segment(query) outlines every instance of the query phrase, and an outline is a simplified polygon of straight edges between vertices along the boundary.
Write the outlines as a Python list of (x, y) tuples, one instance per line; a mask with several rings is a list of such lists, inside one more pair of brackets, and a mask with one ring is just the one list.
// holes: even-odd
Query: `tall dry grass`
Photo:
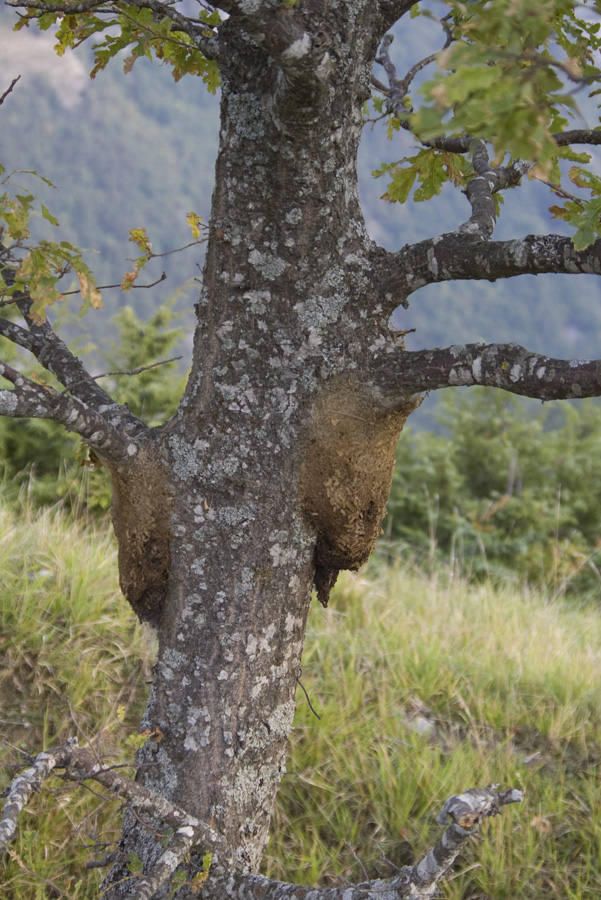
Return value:
[[(546, 600), (537, 593), (471, 585), (399, 564), (341, 578), (330, 609), (312, 608), (301, 679), (321, 720), (315, 718), (300, 688), (289, 766), (278, 800), (265, 870), (273, 876), (308, 884), (388, 874), (422, 854), (441, 833), (433, 818), (446, 797), (465, 788), (495, 782), (525, 788), (525, 802), (487, 825), (485, 842), (474, 842), (465, 863), (465, 872), (449, 881), (444, 890), (450, 898), (597, 898), (600, 892), (601, 823), (599, 769), (601, 761), (601, 616), (597, 606)], [(0, 724), (4, 741), (32, 753), (76, 733), (113, 759), (132, 758), (124, 740), (138, 729), (154, 648), (139, 629), (118, 591), (115, 548), (106, 523), (84, 525), (69, 520), (57, 510), (34, 512), (24, 502), (19, 509), (0, 507)], [(2, 900), (90, 899), (95, 896), (100, 874), (83, 868), (95, 840), (113, 840), (118, 832), (118, 807), (86, 791), (56, 780), (43, 789), (24, 818), (8, 864), (0, 870)], [(15, 763), (19, 753), (5, 746), (5, 763)], [(121, 704), (128, 711), (122, 724), (116, 711)]]

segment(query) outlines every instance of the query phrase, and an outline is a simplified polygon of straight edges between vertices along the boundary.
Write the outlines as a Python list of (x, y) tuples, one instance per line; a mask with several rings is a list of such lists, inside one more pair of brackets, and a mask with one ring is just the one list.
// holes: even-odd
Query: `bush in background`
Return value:
[(520, 580), (547, 587), (551, 592), (601, 590), (601, 577), (596, 565), (601, 537), (601, 409), (586, 400), (577, 408), (567, 404), (525, 405), (508, 393), (475, 389), (468, 393), (456, 391), (444, 396), (441, 419), (446, 433), (410, 432), (399, 441), (396, 468), (385, 526), (387, 540), (404, 544), (419, 560), (445, 560), (466, 575), (477, 577), (513, 574)]

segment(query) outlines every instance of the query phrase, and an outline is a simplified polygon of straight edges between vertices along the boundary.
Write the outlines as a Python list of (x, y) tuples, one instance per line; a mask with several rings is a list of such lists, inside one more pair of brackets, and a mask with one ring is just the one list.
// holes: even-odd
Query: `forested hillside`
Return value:
[[(35, 186), (60, 221), (65, 238), (100, 251), (91, 261), (101, 284), (119, 282), (128, 267), (122, 260), (136, 250), (128, 242), (128, 229), (145, 225), (157, 253), (188, 243), (190, 234), (184, 215), (191, 210), (206, 216), (211, 196), (218, 124), (218, 98), (209, 96), (192, 77), (175, 84), (168, 70), (141, 58), (127, 76), (115, 65), (90, 81), (91, 49), (80, 48), (69, 64), (53, 59), (51, 34), (36, 35), (32, 29), (13, 34), (10, 29), (13, 13), (0, 11), (0, 76), (3, 88), (19, 73), (23, 78), (3, 108), (0, 157), (7, 168), (34, 169), (54, 181), (59, 191)], [(476, 340), (516, 341), (550, 355), (584, 357), (596, 355), (601, 335), (601, 290), (593, 277), (531, 276), (493, 286), (484, 283), (438, 284), (417, 293), (402, 326), (417, 328), (406, 344), (410, 349)], [(362, 196), (367, 222), (373, 237), (390, 248), (454, 228), (468, 216), (468, 204), (458, 203), (457, 192), (443, 189), (441, 196), (420, 204), (391, 205), (379, 199), (386, 187), (386, 178), (374, 179), (370, 173), (382, 163), (398, 160), (410, 149), (406, 137), (397, 134), (391, 142), (386, 139), (382, 122), (367, 127), (359, 161), (362, 178)], [(106, 311), (88, 318), (86, 324), (98, 335), (109, 331), (109, 316), (128, 301), (145, 317), (187, 280), (198, 276), (198, 248), (157, 261), (146, 281), (153, 281), (164, 268), (170, 278), (155, 289), (120, 296), (118, 291), (104, 292)], [(534, 181), (518, 192), (508, 191), (496, 233), (498, 239), (550, 230), (547, 208), (555, 199), (548, 188)], [(428, 32), (433, 24), (418, 18), (410, 48), (395, 45), (399, 72), (432, 49)], [(194, 284), (179, 305), (191, 307), (195, 294)], [(553, 221), (551, 231), (562, 231), (562, 222)]]

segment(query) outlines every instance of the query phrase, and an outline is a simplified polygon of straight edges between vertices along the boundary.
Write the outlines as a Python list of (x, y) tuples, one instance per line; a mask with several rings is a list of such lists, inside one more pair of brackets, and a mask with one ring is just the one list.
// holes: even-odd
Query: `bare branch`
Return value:
[[(156, 817), (175, 830), (169, 846), (139, 883), (133, 896), (137, 900), (149, 900), (184, 860), (193, 844), (199, 844), (213, 853), (215, 865), (211, 870), (211, 878), (227, 880), (226, 897), (234, 894), (240, 900), (283, 900), (307, 891), (297, 885), (278, 883), (256, 875), (245, 876), (219, 870), (218, 853), (226, 848), (224, 840), (214, 829), (198, 820), (160, 795), (110, 768), (105, 768), (87, 751), (78, 747), (76, 738), (72, 738), (64, 746), (41, 753), (29, 768), (12, 781), (0, 824), (0, 854), (4, 853), (15, 834), (19, 817), (33, 790), (57, 768), (64, 769), (64, 777), (80, 783), (91, 778), (128, 801), (135, 810)], [(483, 818), (498, 815), (504, 805), (521, 801), (522, 793), (516, 790), (499, 792), (496, 784), (483, 789), (471, 789), (446, 801), (436, 821), (443, 825), (449, 816), (452, 821), (439, 842), (416, 866), (401, 869), (399, 875), (389, 881), (378, 880), (350, 887), (310, 891), (318, 900), (361, 900), (382, 900), (382, 893), (409, 900), (430, 894), (444, 877), (467, 842), (477, 833)]]
[[(169, 359), (159, 361), (145, 366), (141, 366), (131, 370), (121, 370), (104, 373), (94, 376), (92, 376), (94, 380), (114, 376), (133, 376), (141, 373), (182, 359), (182, 356), (177, 356)], [(75, 384), (71, 384), (63, 393), (69, 393), (73, 391)]]
[(601, 144), (601, 130), (579, 129), (558, 133), (554, 133), (552, 136), (558, 146), (564, 146), (574, 144), (585, 144), (596, 145)]
[(14, 779), (11, 783), (0, 823), (0, 856), (4, 855), (10, 842), (15, 836), (19, 817), (26, 805), (32, 792), (49, 776), (54, 768), (60, 764), (60, 757), (56, 751), (39, 753), (32, 765)]
[(2, 105), (9, 94), (10, 94), (21, 77), (21, 74), (13, 80), (8, 88), (4, 92), (0, 97), (0, 105)]
[[(436, 60), (438, 52), (433, 53), (416, 63), (406, 74), (403, 78), (398, 78), (395, 66), (391, 60), (389, 50), (395, 35), (387, 34), (382, 40), (378, 56), (375, 61), (382, 65), (385, 70), (389, 83), (389, 99), (390, 111), (393, 112), (403, 127), (410, 130), (408, 118), (411, 111), (405, 105), (404, 101), (413, 80), (418, 73), (428, 65)], [(446, 34), (446, 40), (443, 49), (447, 48), (453, 40), (452, 32), (447, 23), (442, 19), (438, 19)]]
[(71, 738), (64, 746), (40, 753), (32, 765), (12, 781), (0, 823), (0, 856), (6, 851), (15, 834), (19, 817), (26, 805), (30, 795), (57, 768), (65, 770), (64, 777), (80, 783), (89, 779), (95, 780), (115, 794), (127, 800), (135, 809), (157, 817), (175, 831), (167, 848), (153, 866), (151, 872), (141, 879), (132, 900), (149, 900), (182, 862), (194, 843), (199, 843), (215, 854), (224, 846), (224, 840), (217, 832), (152, 790), (116, 772), (111, 768), (105, 768), (87, 751), (78, 747), (76, 738)]
[(570, 238), (558, 235), (529, 235), (522, 239), (502, 242), (486, 242), (472, 235), (451, 233), (404, 247), (396, 253), (380, 253), (378, 258), (374, 257), (374, 268), (379, 268), (384, 311), (391, 312), (413, 292), (425, 285), (452, 280), (494, 280), (525, 274), (601, 274), (601, 239), (582, 250), (576, 250)]
[[(96, 382), (94, 378), (88, 373), (80, 359), (73, 353), (56, 333), (48, 320), (38, 325), (30, 316), (31, 300), (25, 296), (17, 295), (15, 301), (28, 326), (27, 330), (6, 319), (0, 317), (0, 334), (33, 354), (42, 366), (52, 374), (88, 407), (104, 415), (112, 426), (123, 430), (131, 437), (146, 431), (146, 425), (134, 416), (126, 407), (116, 403)], [(7, 279), (7, 268), (3, 273)]]
[(346, 886), (320, 890), (316, 889), (301, 888), (297, 885), (274, 882), (259, 875), (237, 876), (230, 877), (226, 896), (234, 896), (239, 900), (289, 900), (310, 894), (311, 900), (405, 900), (416, 900), (434, 895), (437, 886), (446, 876), (462, 850), (477, 832), (483, 819), (500, 813), (502, 806), (522, 801), (522, 792), (518, 790), (499, 792), (496, 784), (484, 789), (471, 789), (446, 801), (437, 819), (440, 824), (444, 823), (448, 815), (452, 820), (438, 844), (415, 866), (402, 868), (399, 875), (389, 880), (373, 880), (354, 886)]
[(576, 399), (601, 396), (601, 360), (558, 360), (529, 351), (517, 344), (486, 344), (478, 343), (411, 352), (402, 352), (397, 356), (379, 360), (376, 364), (375, 382), (381, 388), (383, 403), (393, 405), (410, 392), (421, 392), (455, 386), (491, 386), (524, 396), (542, 400)]
[(27, 330), (7, 319), (0, 317), (0, 335), (18, 346), (33, 352), (36, 345), (36, 341), (33, 335)]

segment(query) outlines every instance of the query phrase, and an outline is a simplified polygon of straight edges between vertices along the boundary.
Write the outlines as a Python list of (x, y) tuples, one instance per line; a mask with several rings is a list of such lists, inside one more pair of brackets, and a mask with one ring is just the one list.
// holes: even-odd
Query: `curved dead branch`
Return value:
[(216, 831), (153, 791), (148, 789), (110, 768), (104, 767), (90, 752), (79, 748), (75, 737), (61, 747), (40, 753), (29, 767), (14, 779), (7, 792), (7, 798), (0, 823), (0, 856), (4, 854), (16, 833), (19, 818), (26, 806), (31, 793), (58, 769), (62, 770), (62, 777), (81, 783), (89, 779), (94, 780), (125, 800), (138, 811), (156, 817), (173, 829), (174, 833), (165, 851), (136, 885), (132, 900), (148, 900), (166, 883), (177, 867), (183, 863), (193, 845), (200, 845), (212, 853), (217, 871), (209, 876), (224, 884), (222, 894), (242, 900), (291, 900), (311, 894), (312, 900), (373, 900), (416, 900), (434, 895), (440, 881), (444, 878), (469, 840), (477, 834), (483, 819), (500, 814), (503, 806), (522, 801), (522, 793), (518, 790), (499, 791), (496, 784), (483, 789), (471, 789), (447, 800), (437, 818), (440, 825), (452, 820), (437, 844), (415, 866), (402, 868), (399, 875), (388, 881), (378, 880), (351, 886), (321, 890), (277, 882), (258, 875), (223, 874), (219, 869), (218, 854), (224, 847), (224, 840)]
[(172, 828), (174, 832), (165, 851), (138, 883), (131, 900), (149, 900), (184, 860), (193, 844), (202, 843), (203, 847), (216, 854), (225, 843), (218, 833), (157, 793), (126, 777), (113, 769), (103, 767), (91, 753), (78, 747), (77, 738), (71, 738), (64, 746), (40, 753), (29, 767), (14, 779), (7, 792), (7, 798), (0, 822), (0, 857), (4, 854), (15, 835), (20, 815), (25, 808), (32, 792), (57, 769), (63, 770), (62, 777), (81, 783), (89, 779), (94, 780), (125, 800), (138, 811), (158, 817), (166, 825)]
[(601, 360), (563, 360), (551, 358), (532, 352), (517, 344), (489, 344), (477, 343), (410, 352), (402, 352), (397, 357), (379, 361), (376, 365), (375, 381), (382, 393), (383, 404), (393, 406), (409, 392), (421, 392), (449, 387), (478, 385), (500, 388), (515, 394), (546, 401), (601, 396)]
[(326, 889), (301, 888), (297, 885), (274, 882), (261, 876), (254, 875), (231, 878), (226, 888), (226, 895), (241, 900), (298, 900), (303, 897), (312, 900), (418, 900), (436, 895), (440, 883), (449, 873), (451, 868), (466, 845), (478, 832), (483, 819), (499, 814), (503, 806), (521, 801), (523, 796), (520, 790), (498, 791), (498, 784), (482, 789), (471, 789), (446, 801), (437, 819), (440, 824), (445, 824), (448, 816), (452, 821), (435, 847), (426, 854), (417, 865), (401, 869), (400, 874), (389, 880), (380, 879), (359, 884)]

